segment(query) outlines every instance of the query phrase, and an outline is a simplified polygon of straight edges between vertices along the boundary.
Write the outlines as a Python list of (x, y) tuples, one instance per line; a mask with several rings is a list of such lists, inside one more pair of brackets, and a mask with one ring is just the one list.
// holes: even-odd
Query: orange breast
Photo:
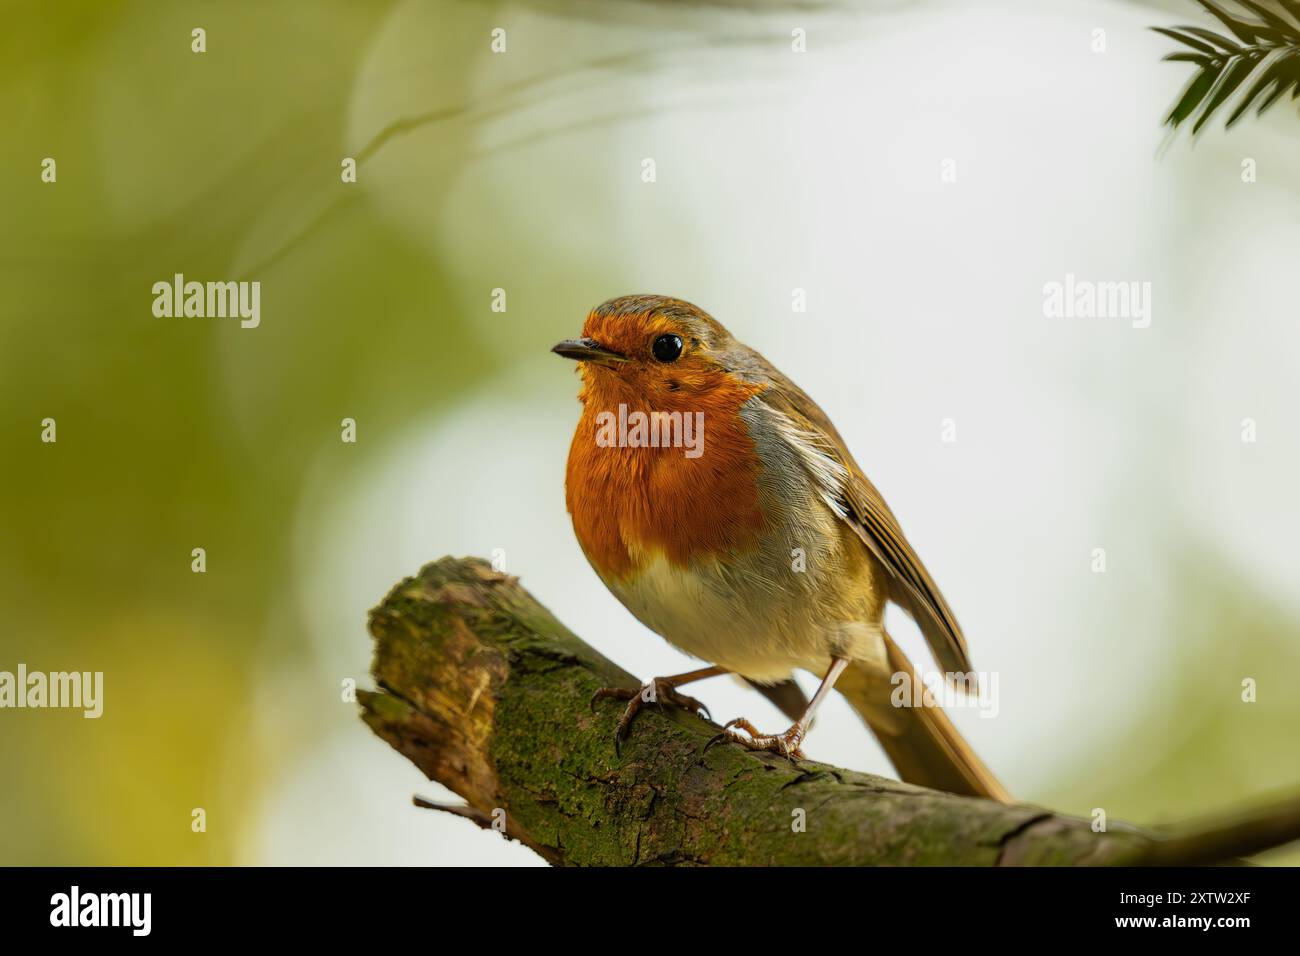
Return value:
[(657, 411), (703, 412), (703, 448), (700, 457), (688, 458), (681, 447), (602, 447), (597, 440), (601, 411), (617, 412), (619, 400), (628, 405), (628, 411), (652, 411), (633, 396), (612, 391), (605, 396), (588, 389), (584, 395), (584, 410), (573, 439), (567, 466), (566, 496), (576, 535), (590, 561), (602, 575), (624, 579), (635, 573), (646, 553), (661, 552), (673, 565), (684, 566), (693, 558), (750, 547), (765, 525), (758, 494), (759, 461), (738, 409), (761, 387), (740, 382), (729, 383), (681, 401), (677, 407)]

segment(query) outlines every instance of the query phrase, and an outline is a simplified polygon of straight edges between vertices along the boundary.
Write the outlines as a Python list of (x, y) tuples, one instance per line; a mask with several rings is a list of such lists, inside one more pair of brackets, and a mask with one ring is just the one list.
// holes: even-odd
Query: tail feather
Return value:
[(792, 678), (769, 685), (765, 685), (754, 682), (747, 682), (785, 714), (792, 722), (800, 719), (808, 705), (808, 699), (799, 686)]
[(965, 741), (939, 707), (894, 707), (891, 701), (893, 673), (908, 673), (913, 681), (920, 680), (910, 662), (899, 647), (885, 634), (889, 665), (888, 673), (854, 662), (842, 675), (836, 685), (874, 733), (902, 779), (906, 782), (959, 794), (982, 797), (1009, 803), (1012, 797)]

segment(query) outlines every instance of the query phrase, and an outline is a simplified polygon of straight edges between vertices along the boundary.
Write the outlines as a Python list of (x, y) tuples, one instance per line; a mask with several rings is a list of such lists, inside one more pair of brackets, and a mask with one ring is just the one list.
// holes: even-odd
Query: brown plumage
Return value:
[[(715, 667), (653, 682), (661, 695), (694, 704), (674, 690), (684, 682), (731, 671), (758, 685), (779, 685), (798, 667), (823, 677), (822, 687), (788, 732), (763, 735), (741, 718), (727, 726), (724, 736), (745, 746), (798, 756), (812, 713), (832, 687), (842, 692), (875, 733), (904, 780), (1004, 800), (1008, 795), (937, 707), (895, 706), (890, 696), (899, 674), (917, 680), (913, 667), (882, 627), (885, 603), (893, 600), (914, 618), (940, 666), (951, 675), (972, 671), (959, 623), (881, 496), (859, 467), (827, 416), (799, 387), (704, 312), (681, 300), (655, 296), (630, 296), (605, 302), (589, 315), (581, 339), (559, 344), (554, 351), (581, 361), (583, 410), (570, 451), (565, 494), (579, 541), (601, 579), (639, 619), (672, 643)], [(693, 458), (679, 447), (608, 441), (603, 429), (619, 408), (655, 417), (700, 415), (702, 446)], [(631, 700), (619, 733), (626, 732), (640, 697)]]

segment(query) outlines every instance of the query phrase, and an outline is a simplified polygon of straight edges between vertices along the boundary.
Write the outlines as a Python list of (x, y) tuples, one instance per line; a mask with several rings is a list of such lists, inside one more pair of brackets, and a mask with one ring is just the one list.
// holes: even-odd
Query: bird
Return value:
[[(706, 312), (685, 300), (641, 293), (612, 298), (588, 312), (579, 337), (559, 342), (551, 351), (579, 364), (581, 414), (570, 445), (565, 478), (566, 505), (579, 546), (604, 585), (642, 624), (706, 666), (683, 674), (652, 678), (637, 691), (603, 687), (591, 701), (615, 698), (628, 701), (615, 732), (615, 746), (630, 734), (634, 717), (648, 702), (667, 703), (707, 716), (707, 707), (678, 688), (729, 673), (766, 694), (794, 723), (781, 733), (763, 733), (744, 716), (728, 721), (714, 740), (798, 760), (814, 714), (832, 690), (840, 692), (873, 732), (903, 781), (922, 786), (1007, 802), (1011, 796), (927, 693), (898, 705), (897, 686), (923, 680), (884, 627), (884, 612), (891, 601), (912, 617), (949, 681), (975, 677), (959, 623), (876, 487), (868, 479), (825, 412), (796, 384)], [(792, 679), (796, 670), (808, 671), (822, 681), (809, 701)]]

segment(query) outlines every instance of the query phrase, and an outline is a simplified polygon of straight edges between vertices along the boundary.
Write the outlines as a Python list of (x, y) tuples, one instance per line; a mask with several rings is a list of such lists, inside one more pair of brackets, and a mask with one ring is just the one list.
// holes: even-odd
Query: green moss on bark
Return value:
[(397, 585), (371, 615), (378, 692), (361, 694), (363, 717), (372, 729), (433, 778), (462, 796), (483, 823), (504, 809), (509, 833), (556, 863), (583, 865), (1057, 865), (1137, 863), (1168, 854), (1168, 844), (1128, 827), (1095, 834), (1086, 822), (1034, 808), (956, 796), (808, 761), (795, 762), (726, 744), (704, 750), (717, 726), (673, 708), (643, 710), (619, 755), (612, 738), (623, 703), (608, 699), (589, 710), (592, 694), (604, 686), (638, 687), (637, 680), (573, 635), (511, 578), (495, 573), (481, 560), (444, 558)]

